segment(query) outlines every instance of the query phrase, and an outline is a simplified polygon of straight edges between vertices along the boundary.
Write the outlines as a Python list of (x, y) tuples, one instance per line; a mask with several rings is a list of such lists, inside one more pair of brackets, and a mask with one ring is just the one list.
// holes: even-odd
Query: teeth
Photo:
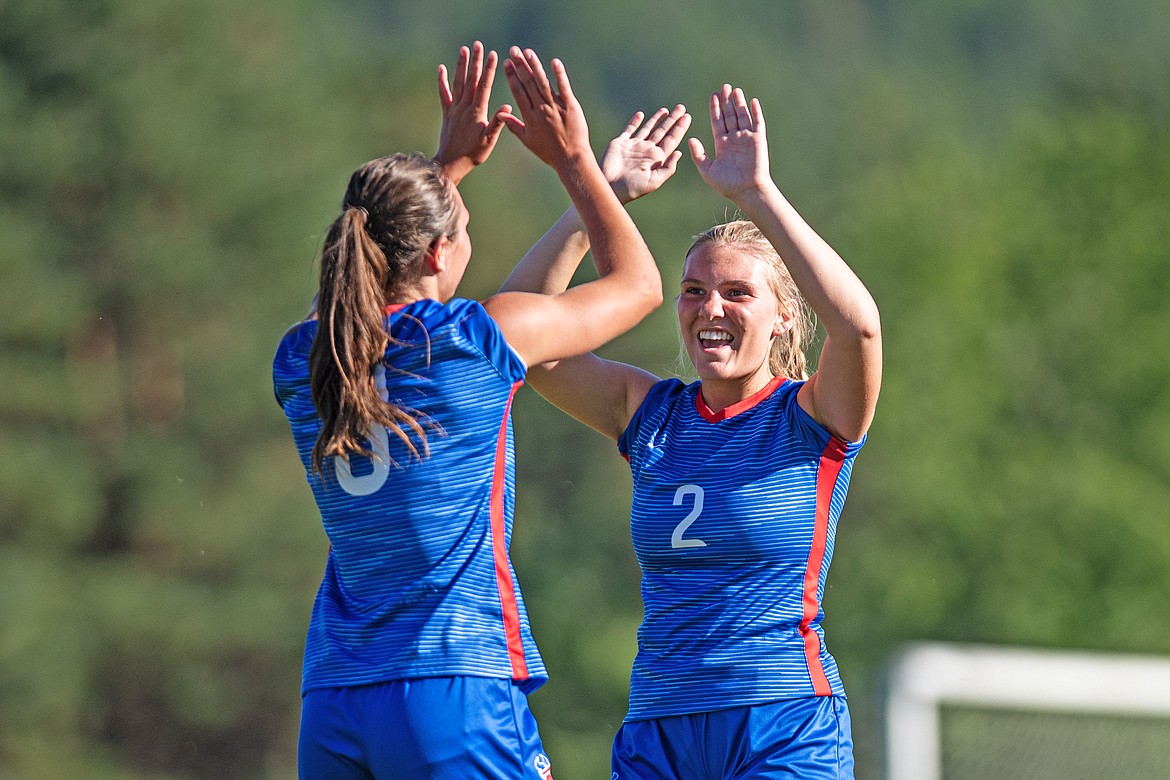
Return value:
[(703, 340), (718, 341), (731, 341), (732, 337), (731, 334), (722, 331), (704, 330), (699, 332), (699, 338)]

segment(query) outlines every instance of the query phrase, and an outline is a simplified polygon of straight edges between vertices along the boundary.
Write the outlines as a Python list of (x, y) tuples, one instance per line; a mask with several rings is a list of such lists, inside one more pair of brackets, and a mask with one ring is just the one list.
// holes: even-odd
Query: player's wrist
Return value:
[(443, 154), (440, 152), (433, 158), (443, 169), (448, 178), (453, 184), (458, 185), (461, 181), (475, 167), (476, 163), (467, 156), (462, 156), (451, 159), (443, 159)]
[(782, 197), (778, 188), (772, 180), (770, 178), (756, 181), (741, 189), (727, 195), (730, 200), (745, 213), (757, 207), (766, 206), (774, 201), (778, 196)]

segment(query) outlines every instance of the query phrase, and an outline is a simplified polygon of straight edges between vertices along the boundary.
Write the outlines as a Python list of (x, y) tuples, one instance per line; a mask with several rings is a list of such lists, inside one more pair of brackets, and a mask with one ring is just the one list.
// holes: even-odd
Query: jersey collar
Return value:
[(778, 388), (788, 380), (784, 377), (774, 377), (768, 384), (747, 398), (737, 402), (717, 412), (710, 409), (702, 398), (701, 384), (696, 393), (696, 409), (705, 420), (711, 423), (716, 423), (733, 417), (754, 407), (766, 399)]

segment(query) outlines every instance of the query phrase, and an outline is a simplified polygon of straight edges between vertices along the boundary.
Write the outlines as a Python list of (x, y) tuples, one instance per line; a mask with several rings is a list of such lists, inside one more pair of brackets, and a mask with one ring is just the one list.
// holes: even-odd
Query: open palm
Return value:
[(682, 153), (677, 149), (691, 123), (691, 118), (680, 103), (671, 111), (661, 108), (643, 124), (644, 112), (636, 112), (624, 130), (607, 145), (600, 162), (600, 167), (621, 202), (627, 203), (654, 191), (673, 175)]
[(691, 155), (703, 180), (716, 191), (734, 201), (737, 196), (770, 180), (769, 163), (764, 117), (758, 100), (754, 98), (748, 103), (741, 89), (725, 84), (720, 91), (712, 95), (710, 107), (713, 142), (713, 156), (709, 157), (701, 142), (693, 137), (689, 142)]

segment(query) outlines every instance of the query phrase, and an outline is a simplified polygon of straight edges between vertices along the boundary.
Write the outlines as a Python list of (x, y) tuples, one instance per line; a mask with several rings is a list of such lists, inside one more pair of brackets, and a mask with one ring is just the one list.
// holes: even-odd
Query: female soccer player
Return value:
[[(512, 48), (504, 69), (520, 115), (505, 106), (489, 117), (488, 104), (498, 58), (478, 44), (461, 50), (452, 85), (440, 66), (441, 135), (436, 160), (401, 153), (369, 162), (354, 173), (325, 241), (315, 314), (286, 333), (274, 358), (274, 389), (289, 423), (331, 545), (306, 640), (299, 764), (302, 778), (551, 778), (550, 768), (525, 696), (546, 680), (508, 553), (513, 518), (515, 477), (509, 405), (529, 366), (593, 349), (632, 327), (662, 301), (661, 281), (649, 251), (598, 167), (590, 147), (586, 122), (561, 62), (552, 60), (553, 85), (534, 51)], [(452, 297), (471, 259), (467, 212), (455, 184), (489, 156), (504, 126), (557, 173), (586, 226), (602, 271), (600, 279), (551, 296), (506, 291), (481, 303)]]
[[(612, 757), (614, 779), (853, 778), (850, 720), (837, 668), (823, 641), (821, 599), (852, 466), (873, 417), (881, 376), (880, 322), (876, 305), (860, 280), (789, 204), (770, 176), (763, 114), (759, 102), (726, 84), (709, 101), (715, 155), (691, 138), (690, 153), (704, 182), (733, 202), (748, 219), (717, 226), (698, 237), (686, 255), (677, 306), (682, 339), (700, 380), (688, 385), (589, 354), (536, 367), (529, 373), (531, 385), (558, 407), (617, 442), (634, 475), (631, 533), (643, 576), (644, 613), (631, 680), (629, 711), (615, 738)], [(505, 287), (554, 292), (566, 285), (588, 240), (570, 212), (545, 237), (545, 252), (528, 254)], [(678, 144), (668, 120), (645, 135), (635, 122), (608, 148), (601, 167), (617, 172), (615, 190), (635, 196), (654, 190), (666, 177), (645, 175), (654, 168), (629, 158), (629, 149), (663, 158)], [(808, 377), (804, 350), (813, 328), (805, 303), (824, 325), (826, 335), (816, 372)]]

